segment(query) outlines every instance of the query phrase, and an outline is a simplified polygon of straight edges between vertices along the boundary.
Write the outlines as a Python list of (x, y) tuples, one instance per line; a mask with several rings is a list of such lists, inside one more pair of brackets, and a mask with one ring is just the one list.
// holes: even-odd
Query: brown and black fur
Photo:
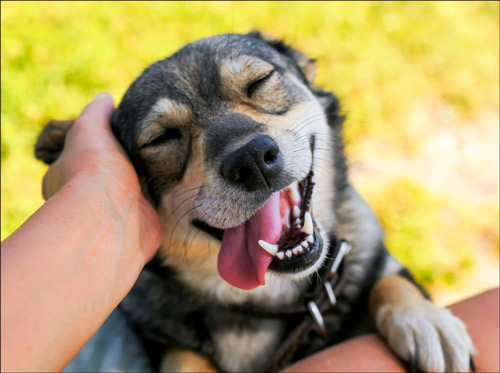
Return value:
[[(336, 96), (314, 86), (315, 62), (283, 43), (254, 32), (247, 35), (219, 35), (187, 45), (174, 55), (147, 68), (129, 88), (112, 118), (113, 131), (134, 164), (145, 194), (157, 209), (164, 225), (164, 239), (155, 259), (147, 265), (133, 289), (120, 306), (143, 341), (154, 368), (164, 370), (188, 370), (257, 371), (265, 369), (282, 342), (300, 321), (298, 317), (278, 318), (250, 315), (237, 307), (248, 305), (285, 306), (299, 302), (336, 241), (343, 238), (352, 244), (352, 249), (346, 258), (347, 282), (343, 291), (337, 295), (338, 304), (325, 316), (327, 337), (311, 332), (299, 342), (300, 346), (286, 363), (291, 363), (327, 346), (377, 328), (399, 356), (420, 370), (464, 371), (468, 369), (473, 346), (461, 321), (429, 301), (427, 295), (413, 280), (411, 274), (385, 250), (382, 230), (375, 215), (349, 182), (341, 135), (343, 120)], [(265, 286), (249, 291), (237, 290), (219, 278), (214, 263), (224, 230), (249, 219), (270, 195), (304, 178), (311, 167), (316, 176), (316, 219), (321, 231), (323, 255), (311, 270), (277, 271), (270, 274)], [(220, 178), (219, 169), (228, 157), (257, 136), (269, 138), (279, 146), (283, 164), (281, 173), (266, 181), (268, 185), (233, 185)], [(42, 133), (36, 146), (36, 157), (48, 163), (54, 161), (61, 151), (67, 123), (52, 122)]]

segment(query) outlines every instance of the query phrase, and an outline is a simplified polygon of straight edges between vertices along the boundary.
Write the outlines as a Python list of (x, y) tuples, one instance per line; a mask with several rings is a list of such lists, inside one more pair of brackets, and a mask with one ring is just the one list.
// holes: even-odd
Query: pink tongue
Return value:
[(256, 212), (252, 218), (237, 227), (225, 230), (218, 258), (218, 270), (221, 277), (233, 286), (243, 289), (252, 289), (265, 284), (265, 273), (273, 258), (272, 256), (259, 246), (258, 241), (263, 240), (269, 243), (274, 244), (278, 242), (281, 236), (282, 226), (280, 211), (280, 202), (279, 192), (273, 193), (262, 208)]

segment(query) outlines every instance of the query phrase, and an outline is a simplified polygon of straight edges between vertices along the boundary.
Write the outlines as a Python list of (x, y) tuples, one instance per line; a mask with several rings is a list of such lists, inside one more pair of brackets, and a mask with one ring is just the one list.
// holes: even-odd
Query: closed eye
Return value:
[(182, 135), (180, 130), (176, 128), (166, 128), (161, 134), (142, 146), (144, 148), (158, 146), (174, 140), (181, 139)]
[(247, 97), (251, 98), (254, 92), (258, 89), (272, 76), (275, 71), (276, 70), (272, 70), (268, 72), (267, 72), (263, 75), (262, 75), (248, 85), (246, 90), (247, 96)]

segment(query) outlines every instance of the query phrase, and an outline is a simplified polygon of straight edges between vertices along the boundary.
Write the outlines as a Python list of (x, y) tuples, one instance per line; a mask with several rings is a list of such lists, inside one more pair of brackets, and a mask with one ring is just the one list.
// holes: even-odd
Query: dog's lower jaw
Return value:
[(329, 236), (321, 227), (320, 223), (317, 220), (315, 223), (316, 227), (315, 231), (316, 231), (315, 235), (317, 236), (318, 244), (320, 245), (319, 249), (318, 247), (319, 253), (318, 257), (314, 263), (308, 267), (302, 270), (292, 271), (293, 272), (274, 271), (272, 265), (268, 272), (265, 279), (275, 276), (283, 281), (292, 281), (304, 279), (309, 279), (309, 277), (315, 274), (321, 268), (327, 257), (330, 247)]

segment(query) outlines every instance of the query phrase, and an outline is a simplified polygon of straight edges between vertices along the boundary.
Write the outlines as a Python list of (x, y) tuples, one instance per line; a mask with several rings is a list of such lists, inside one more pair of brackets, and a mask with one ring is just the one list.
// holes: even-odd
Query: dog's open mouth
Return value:
[(312, 170), (304, 180), (279, 193), (280, 201), (280, 212), (282, 227), (281, 236), (277, 244), (273, 245), (260, 239), (258, 244), (276, 258), (271, 263), (269, 268), (278, 272), (297, 272), (308, 267), (315, 262), (319, 256), (319, 250), (321, 242), (320, 236), (317, 231), (317, 227), (311, 214), (311, 200), (314, 184)]
[(265, 284), (265, 274), (268, 269), (278, 273), (297, 273), (307, 269), (317, 261), (321, 254), (322, 243), (317, 227), (311, 214), (311, 199), (314, 185), (312, 170), (305, 179), (292, 185), (283, 191), (273, 193), (263, 207), (259, 210), (248, 220), (236, 227), (227, 229), (223, 231), (209, 226), (205, 223), (198, 221), (192, 222), (195, 226), (218, 238), (222, 241), (218, 259), (218, 268), (220, 276), (234, 286), (244, 289), (251, 289)]

